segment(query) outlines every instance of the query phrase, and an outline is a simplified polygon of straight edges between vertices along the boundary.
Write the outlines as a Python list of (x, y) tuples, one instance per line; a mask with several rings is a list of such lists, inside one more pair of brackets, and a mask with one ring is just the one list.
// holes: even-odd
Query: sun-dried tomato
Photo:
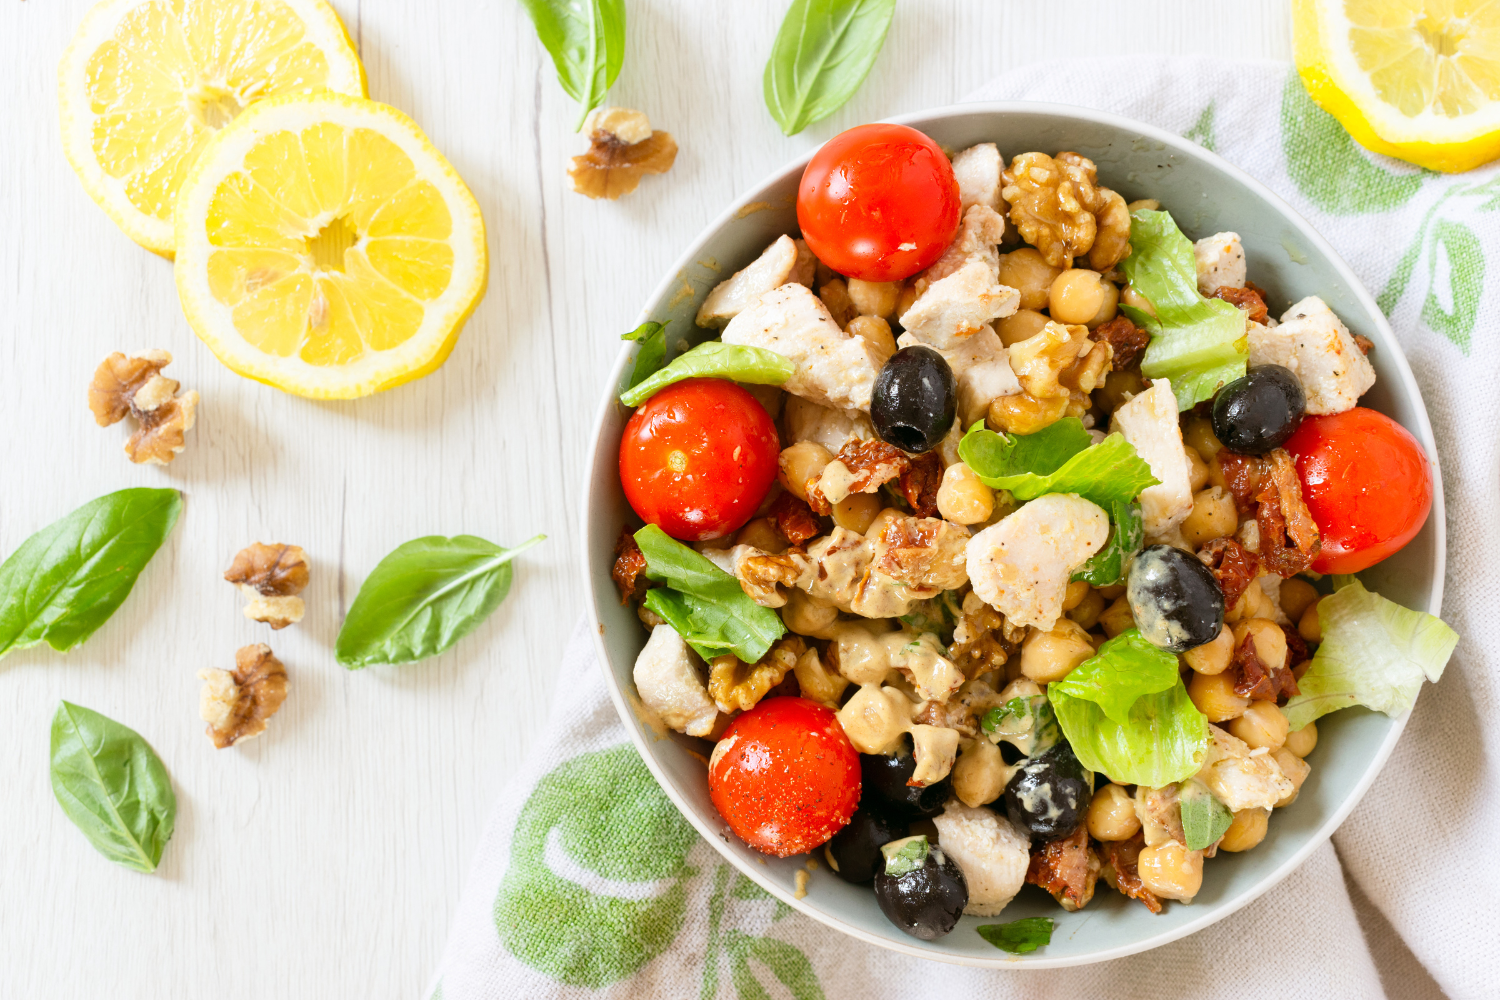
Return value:
[(1162, 911), (1161, 901), (1144, 886), (1138, 871), (1138, 855), (1144, 847), (1144, 834), (1138, 831), (1130, 840), (1100, 842), (1100, 851), (1105, 867), (1102, 873), (1108, 884), (1122, 894), (1140, 901), (1155, 915)]
[(1263, 297), (1259, 290), (1252, 287), (1238, 288), (1223, 286), (1210, 293), (1209, 297), (1221, 299), (1248, 311), (1247, 319), (1251, 322), (1264, 323), (1268, 315), (1268, 310)]
[[(846, 442), (835, 457), (834, 462), (841, 463), (854, 476), (847, 489), (847, 494), (876, 491), (885, 483), (898, 478), (910, 467), (911, 460), (897, 448), (882, 441), (853, 440)], [(826, 498), (820, 485), (821, 478), (809, 482), (807, 493), (809, 507), (819, 514), (830, 515), (834, 504)]]
[(789, 492), (781, 492), (766, 513), (774, 520), (779, 530), (791, 545), (798, 546), (821, 533), (821, 525), (808, 504)]
[(1255, 513), (1257, 503), (1257, 496), (1268, 470), (1265, 459), (1221, 449), (1215, 457), (1222, 471), (1225, 485), (1234, 498), (1238, 512), (1243, 516)]
[(1368, 356), (1374, 346), (1372, 341), (1368, 338), (1359, 334), (1355, 334), (1353, 338), (1358, 348), (1364, 356)]
[(1121, 315), (1098, 326), (1091, 334), (1091, 339), (1108, 343), (1114, 351), (1110, 370), (1121, 371), (1137, 366), (1141, 355), (1149, 343), (1149, 335), (1127, 317)]
[(1223, 592), (1225, 609), (1234, 607), (1247, 588), (1256, 577), (1259, 570), (1259, 560), (1256, 554), (1247, 549), (1234, 538), (1219, 538), (1206, 543), (1199, 551), (1198, 558), (1209, 567)]
[(1086, 825), (1080, 824), (1071, 835), (1046, 842), (1033, 848), (1025, 882), (1039, 886), (1049, 893), (1068, 911), (1076, 911), (1086, 905), (1092, 899), (1099, 866), (1097, 856), (1091, 856)]
[(1283, 449), (1276, 449), (1270, 454), (1257, 496), (1258, 505), (1256, 516), (1259, 538), (1258, 549), (1262, 564), (1285, 579), (1309, 568), (1320, 551), (1320, 532), (1303, 499), (1300, 480), (1291, 456)]
[(626, 604), (633, 598), (638, 599), (642, 598), (647, 587), (641, 575), (647, 567), (647, 561), (628, 528), (622, 528), (615, 547), (616, 558), (610, 575), (621, 594), (621, 603)]
[(1287, 648), (1286, 666), (1293, 672), (1294, 679), (1300, 680), (1301, 672), (1305, 672), (1306, 666), (1310, 659), (1309, 647), (1295, 627), (1288, 625), (1282, 625), (1281, 629), (1286, 638)]
[(899, 483), (904, 497), (917, 518), (930, 518), (938, 516), (937, 495), (944, 473), (942, 459), (935, 452), (928, 452), (908, 461), (908, 467), (899, 475)]
[(1299, 692), (1293, 672), (1283, 663), (1269, 668), (1264, 665), (1255, 650), (1253, 635), (1248, 633), (1236, 649), (1232, 667), (1235, 672), (1234, 692), (1241, 697), (1262, 701), (1277, 701), (1294, 696)]

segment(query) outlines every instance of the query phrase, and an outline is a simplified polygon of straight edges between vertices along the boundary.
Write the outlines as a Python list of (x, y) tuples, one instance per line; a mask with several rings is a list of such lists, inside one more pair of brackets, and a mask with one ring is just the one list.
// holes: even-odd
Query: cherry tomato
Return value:
[(1305, 417), (1298, 431), (1283, 444), (1295, 460), (1307, 505), (1322, 534), (1321, 551), (1312, 568), (1319, 573), (1348, 574), (1363, 570), (1401, 549), (1421, 529), (1430, 511), (1434, 489), (1427, 455), (1413, 436), (1389, 417), (1368, 408), (1356, 407), (1340, 414)]
[(832, 710), (804, 698), (772, 697), (736, 718), (725, 731), (710, 759), (708, 778), (711, 801), (736, 835), (761, 852), (781, 857), (804, 853), (818, 847), (849, 822), (858, 805), (861, 789), (859, 758)]
[(885, 282), (902, 280), (932, 265), (954, 239), (960, 223), (960, 192), (950, 161), (928, 136), (910, 127), (890, 124), (869, 124), (850, 129), (831, 139), (814, 155), (800, 180), (796, 214), (805, 241), (820, 260), (839, 273), (866, 281)]
[(776, 478), (780, 439), (770, 415), (752, 395), (732, 382), (706, 378), (685, 380), (661, 390), (640, 406), (628, 421), (620, 444), (620, 475), (626, 498), (639, 516), (678, 540), (699, 541), (720, 537), (738, 529), (751, 518)]

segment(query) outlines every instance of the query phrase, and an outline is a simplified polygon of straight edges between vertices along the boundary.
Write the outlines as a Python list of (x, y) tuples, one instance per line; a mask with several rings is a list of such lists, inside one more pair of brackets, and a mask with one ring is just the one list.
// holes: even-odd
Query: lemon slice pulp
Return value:
[(1337, 118), (1358, 142), (1370, 149), (1436, 170), (1463, 171), (1500, 156), (1500, 3), (1495, 0), (1294, 0), (1295, 53), (1298, 68), (1311, 97)]
[(277, 94), (331, 90), (362, 97), (366, 93), (364, 70), (335, 11), (321, 0), (103, 0), (85, 16), (61, 62), (58, 78), (64, 151), (89, 194), (134, 241), (169, 258), (173, 250), (173, 209), (179, 186), (204, 146), (215, 133), (254, 102)]
[(487, 284), (487, 257), (483, 222), (475, 199), (454, 170), (404, 114), (377, 102), (326, 93), (275, 98), (257, 103), (220, 132), (203, 151), (181, 189), (176, 214), (176, 280), (185, 315), (201, 339), (234, 371), (299, 395), (317, 398), (351, 398), (382, 390), (428, 373), (444, 361)]

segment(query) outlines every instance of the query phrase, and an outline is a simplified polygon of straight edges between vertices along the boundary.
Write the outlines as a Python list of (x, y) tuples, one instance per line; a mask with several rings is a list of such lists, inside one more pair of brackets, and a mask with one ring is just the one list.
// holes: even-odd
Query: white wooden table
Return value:
[[(87, 499), (130, 485), (176, 486), (186, 494), (184, 517), (123, 608), (92, 640), (65, 658), (41, 647), (0, 662), (0, 998), (417, 997), (434, 965), (482, 822), (545, 720), (560, 646), (581, 609), (576, 532), (588, 427), (621, 333), (678, 252), (729, 200), (772, 170), (851, 124), (955, 101), (1003, 69), (1094, 51), (1288, 57), (1290, 22), (1284, 2), (904, 0), (872, 76), (842, 112), (792, 139), (782, 137), (761, 103), (761, 70), (785, 2), (628, 0), (630, 44), (611, 102), (643, 109), (682, 144), (675, 169), (619, 203), (593, 203), (569, 191), (563, 170), (585, 143), (569, 129), (576, 114), (515, 0), (335, 0), (367, 66), (371, 96), (410, 112), (473, 187), (489, 224), (490, 288), (445, 368), (417, 383), (356, 403), (312, 403), (233, 376), (194, 337), (180, 314), (169, 264), (132, 245), (87, 198), (62, 156), (56, 119), (56, 63), (90, 0), (5, 0), (0, 7), (0, 554)], [(550, 540), (521, 559), (511, 597), (491, 619), (447, 655), (416, 665), (345, 672), (331, 656), (341, 617), (370, 568), (395, 545), (418, 535), (470, 533), (512, 544), (541, 531)], [(99, 857), (56, 806), (48, 780), (48, 726), (59, 698), (79, 702), (132, 726), (149, 739), (170, 769), (180, 804), (176, 832), (155, 877), (124, 870)], [(107, 352), (156, 347), (176, 355), (169, 373), (204, 399), (187, 451), (167, 471), (126, 462), (121, 428), (96, 428), (83, 398), (92, 369)], [(263, 738), (215, 752), (197, 715), (199, 668), (231, 666), (237, 646), (267, 640), (290, 670), (291, 695)], [(241, 617), (239, 595), (219, 578), (234, 552), (254, 540), (300, 543), (313, 563), (306, 621), (275, 634)]]

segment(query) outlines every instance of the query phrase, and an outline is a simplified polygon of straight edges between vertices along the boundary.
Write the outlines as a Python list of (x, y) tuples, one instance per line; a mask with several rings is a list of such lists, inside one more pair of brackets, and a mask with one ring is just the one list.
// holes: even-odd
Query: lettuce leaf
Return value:
[(668, 364), (620, 394), (620, 400), (627, 406), (638, 406), (666, 386), (688, 378), (710, 377), (755, 384), (781, 385), (795, 372), (795, 364), (783, 355), (767, 350), (750, 346), (725, 344), (720, 341), (710, 341), (696, 346), (675, 358)]
[(1103, 643), (1095, 655), (1049, 686), (1049, 695), (1057, 691), (1098, 704), (1107, 718), (1122, 726), (1129, 722), (1131, 707), (1139, 697), (1167, 690), (1179, 679), (1179, 667), (1176, 655), (1151, 644), (1133, 628)]
[(1220, 387), (1246, 374), (1248, 355), (1246, 313), (1228, 302), (1199, 295), (1193, 247), (1167, 212), (1140, 210), (1132, 213), (1131, 254), (1119, 264), (1131, 284), (1152, 303), (1156, 316), (1126, 305), (1120, 308), (1152, 338), (1142, 359), (1141, 372), (1147, 378), (1168, 378), (1181, 411), (1211, 397)]
[(1143, 521), (1140, 503), (1115, 501), (1109, 505), (1111, 529), (1105, 545), (1070, 577), (1072, 581), (1084, 581), (1096, 587), (1110, 586), (1124, 581), (1131, 560), (1142, 548), (1144, 538)]
[(635, 342), (640, 345), (634, 364), (627, 378), (623, 391), (633, 388), (658, 371), (664, 364), (666, 351), (665, 324), (652, 321), (647, 321), (632, 331), (621, 335), (621, 339)]
[(1293, 731), (1328, 713), (1359, 704), (1395, 717), (1411, 707), (1424, 680), (1438, 681), (1460, 637), (1435, 616), (1405, 608), (1368, 590), (1354, 577), (1335, 577), (1337, 591), (1317, 604), (1323, 639), (1309, 667), (1298, 682), (1299, 693), (1283, 709)]
[(1032, 435), (1009, 435), (986, 430), (981, 422), (976, 422), (959, 442), (959, 455), (981, 480), (994, 489), (1008, 489), (1018, 501), (1025, 502), (1050, 493), (1074, 493), (1102, 506), (1134, 500), (1142, 490), (1159, 482), (1131, 444), (1120, 434), (1111, 434), (1098, 444), (1091, 444), (1091, 438), (1078, 418), (1065, 418)]
[(1127, 721), (1123, 724), (1110, 719), (1098, 703), (1069, 694), (1056, 683), (1049, 685), (1048, 695), (1062, 729), (1080, 762), (1088, 769), (1103, 774), (1120, 783), (1160, 787), (1185, 780), (1199, 771), (1205, 758), (1208, 737), (1207, 718), (1193, 705), (1179, 677), (1170, 688), (1136, 698), (1130, 709)]
[(668, 586), (649, 589), (644, 604), (669, 623), (697, 653), (705, 659), (731, 652), (746, 663), (757, 663), (786, 630), (775, 610), (758, 605), (745, 594), (737, 580), (691, 548), (669, 537), (657, 525), (647, 525), (635, 533), (636, 541), (647, 561), (646, 575), (653, 580), (665, 582)]

